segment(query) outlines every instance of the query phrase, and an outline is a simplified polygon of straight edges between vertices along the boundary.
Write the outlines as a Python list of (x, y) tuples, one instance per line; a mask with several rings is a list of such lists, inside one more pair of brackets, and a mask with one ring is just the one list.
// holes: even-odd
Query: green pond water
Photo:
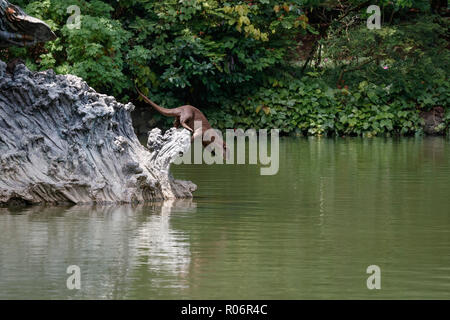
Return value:
[[(6, 208), (0, 209), (0, 299), (329, 299), (383, 299), (450, 298), (450, 141), (443, 138), (363, 139), (330, 139), (280, 138), (280, 170), (276, 176), (261, 176), (259, 166), (245, 165), (226, 166), (188, 165), (174, 166), (172, 171), (177, 178), (195, 181), (199, 188), (193, 201), (167, 202), (136, 206), (101, 206)], [(66, 285), (67, 267), (75, 264), (81, 269), (81, 290), (69, 290)], [(381, 271), (381, 290), (369, 290), (365, 282), (369, 276), (365, 271), (369, 265), (378, 265)]]

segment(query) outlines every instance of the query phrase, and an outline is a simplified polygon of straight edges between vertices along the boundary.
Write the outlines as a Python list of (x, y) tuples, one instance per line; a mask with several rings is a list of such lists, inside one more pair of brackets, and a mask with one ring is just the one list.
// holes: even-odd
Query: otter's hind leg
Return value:
[(194, 132), (194, 129), (190, 127), (189, 126), (186, 122), (189, 121), (190, 117), (190, 116), (184, 113), (182, 114), (181, 114), (180, 118), (180, 122), (181, 126), (182, 126), (188, 130), (192, 132)]
[(175, 119), (173, 125), (177, 130), (179, 128), (181, 124), (180, 123), (180, 119), (179, 117), (175, 117)]

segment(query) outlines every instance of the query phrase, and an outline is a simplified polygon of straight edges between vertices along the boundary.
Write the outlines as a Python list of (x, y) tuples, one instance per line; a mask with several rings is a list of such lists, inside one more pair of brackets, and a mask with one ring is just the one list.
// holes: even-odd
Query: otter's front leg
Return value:
[(202, 139), (203, 137), (203, 133), (201, 128), (196, 130), (195, 130), (192, 135), (191, 140), (191, 142), (195, 142), (193, 141), (198, 138)]

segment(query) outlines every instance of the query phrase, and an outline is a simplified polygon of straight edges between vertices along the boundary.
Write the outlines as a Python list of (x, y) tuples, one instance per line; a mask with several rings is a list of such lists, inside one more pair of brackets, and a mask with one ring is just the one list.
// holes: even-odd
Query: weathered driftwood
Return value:
[(56, 39), (56, 35), (52, 31), (46, 23), (38, 19), (28, 15), (19, 7), (12, 4), (5, 0), (0, 0), (0, 48), (14, 46), (31, 46), (37, 43), (49, 41)]
[(141, 145), (134, 133), (130, 113), (135, 107), (130, 103), (124, 105), (118, 102), (112, 97), (97, 93), (78, 77), (71, 75), (55, 75), (52, 70), (36, 73), (32, 72), (23, 65), (17, 65), (13, 75), (6, 73), (6, 64), (0, 61), (0, 205), (18, 201), (28, 203), (118, 203), (141, 202), (166, 199), (190, 198), (197, 187), (192, 183), (174, 180), (169, 172), (170, 165), (180, 153), (186, 152), (190, 145), (190, 133), (184, 129), (171, 129), (163, 135), (158, 128), (150, 132), (148, 149)]

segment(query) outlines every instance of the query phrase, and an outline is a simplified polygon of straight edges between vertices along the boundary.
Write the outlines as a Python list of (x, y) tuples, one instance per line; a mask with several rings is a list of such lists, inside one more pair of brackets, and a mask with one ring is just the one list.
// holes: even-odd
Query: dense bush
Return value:
[(397, 96), (396, 98), (408, 103), (415, 103), (423, 109), (441, 105), (448, 105), (448, 68), (450, 61), (446, 32), (450, 26), (448, 20), (433, 16), (421, 16), (417, 18), (412, 18), (406, 23), (390, 26), (388, 25), (379, 30), (369, 30), (359, 25), (347, 34), (330, 35), (327, 39), (323, 40), (324, 49), (323, 56), (325, 61), (331, 61), (325, 65), (323, 78), (328, 80), (331, 85), (335, 83), (340, 87), (357, 85), (362, 81), (366, 81), (381, 85), (390, 85), (390, 91)]
[[(37, 70), (52, 68), (58, 73), (71, 73), (81, 76), (96, 90), (113, 95), (124, 101), (136, 99), (135, 84), (161, 105), (169, 108), (189, 103), (201, 108), (218, 128), (252, 127), (279, 128), (285, 133), (357, 135), (396, 134), (412, 134), (421, 132), (420, 112), (439, 106), (447, 108), (445, 122), (438, 130), (445, 131), (449, 124), (448, 37), (448, 21), (430, 13), (429, 1), (415, 0), (381, 1), (384, 22), (382, 30), (368, 30), (365, 26), (367, 1), (359, 0), (336, 2), (316, 0), (297, 0), (285, 2), (269, 0), (237, 1), (197, 0), (170, 0), (160, 1), (138, 0), (123, 1), (85, 0), (16, 0), (28, 13), (48, 22), (59, 37), (56, 41), (28, 49), (14, 48), (0, 51), (0, 59), (24, 58), (30, 68)], [(78, 5), (82, 13), (80, 29), (69, 29), (67, 7)], [(160, 125), (169, 125), (172, 120), (153, 114), (153, 119)], [(316, 39), (311, 51), (304, 40), (311, 36)]]
[(450, 58), (447, 39), (445, 33), (448, 28), (448, 22), (436, 16), (426, 16), (412, 18), (406, 23), (384, 27), (380, 30), (369, 30), (359, 24), (346, 34), (332, 33), (326, 38), (320, 41), (322, 46), (321, 61), (308, 71), (308, 76), (278, 79), (269, 86), (263, 86), (250, 95), (241, 97), (238, 102), (229, 102), (230, 107), (212, 114), (218, 127), (279, 127), (283, 132), (316, 135), (328, 134), (372, 136), (382, 134), (394, 134), (409, 135), (422, 133), (423, 121), (419, 115), (423, 111), (428, 111), (437, 106), (444, 107), (446, 111), (443, 123), (436, 127), (436, 133), (444, 133), (450, 124), (450, 83), (448, 77)]
[[(156, 1), (135, 0), (129, 1), (44, 0), (40, 1), (17, 1), (28, 13), (46, 21), (55, 29), (60, 39), (38, 50), (13, 49), (13, 55), (27, 57), (29, 65), (36, 69), (54, 68), (59, 73), (71, 72), (86, 79), (95, 89), (127, 98), (125, 94), (134, 92), (134, 80), (139, 86), (152, 88), (154, 93), (168, 93), (167, 102), (171, 106), (174, 97), (193, 103), (206, 105), (226, 91), (231, 94), (244, 83), (253, 83), (260, 80), (268, 70), (282, 64), (290, 46), (295, 44), (295, 36), (306, 32), (309, 26), (303, 10), (295, 4), (278, 6), (276, 1), (263, 0), (255, 1), (176, 0)], [(82, 13), (80, 29), (69, 29), (66, 23), (70, 15), (66, 11), (70, 5), (77, 5)]]
[(247, 128), (251, 127), (262, 128), (280, 128), (282, 132), (304, 135), (363, 135), (369, 137), (381, 134), (391, 134), (395, 133), (404, 135), (417, 133), (421, 132), (421, 119), (419, 115), (419, 110), (399, 101), (390, 101), (392, 97), (389, 88), (363, 82), (353, 91), (345, 89), (332, 89), (323, 82), (313, 78), (306, 77), (299, 81), (292, 81), (288, 85), (271, 89), (261, 88), (257, 94), (245, 99), (240, 103), (231, 104), (229, 108), (219, 111), (213, 111), (210, 117), (214, 120), (214, 124), (220, 128), (235, 127)]

